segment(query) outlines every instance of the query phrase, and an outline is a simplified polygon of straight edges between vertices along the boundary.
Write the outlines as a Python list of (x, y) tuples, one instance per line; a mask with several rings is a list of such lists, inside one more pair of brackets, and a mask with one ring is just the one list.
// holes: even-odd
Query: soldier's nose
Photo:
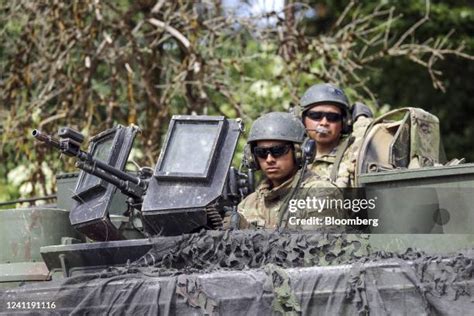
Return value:
[(272, 153), (268, 153), (267, 158), (266, 156), (266, 160), (267, 162), (271, 162), (275, 161), (275, 158), (270, 154)]

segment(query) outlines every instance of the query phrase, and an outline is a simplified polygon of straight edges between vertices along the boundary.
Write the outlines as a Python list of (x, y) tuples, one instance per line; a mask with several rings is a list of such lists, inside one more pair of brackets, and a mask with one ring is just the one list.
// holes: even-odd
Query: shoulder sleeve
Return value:
[(328, 197), (328, 196), (336, 198), (342, 198), (342, 191), (333, 183), (331, 181), (314, 176), (313, 176), (303, 182), (302, 186), (297, 195), (301, 198), (305, 198), (309, 196), (312, 197)]
[(240, 225), (239, 225), (241, 229), (245, 229), (250, 227), (250, 223), (258, 220), (257, 199), (257, 193), (253, 192), (240, 202), (238, 206), (238, 211), (240, 215)]

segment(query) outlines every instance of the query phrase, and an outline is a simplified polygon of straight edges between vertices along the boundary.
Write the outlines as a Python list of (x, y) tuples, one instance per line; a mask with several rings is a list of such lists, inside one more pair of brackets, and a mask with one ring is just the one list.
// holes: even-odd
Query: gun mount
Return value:
[(59, 139), (35, 130), (31, 133), (35, 138), (59, 150), (66, 155), (77, 159), (76, 166), (82, 170), (73, 194), (74, 203), (70, 213), (70, 221), (75, 228), (94, 240), (109, 240), (124, 239), (123, 235), (112, 223), (109, 216), (112, 198), (117, 188), (130, 198), (129, 204), (136, 206), (141, 204), (143, 196), (147, 188), (146, 174), (137, 177), (123, 171), (129, 155), (135, 136), (138, 131), (137, 127), (126, 127), (120, 126), (102, 132), (91, 139), (88, 153), (79, 149), (84, 138), (79, 132), (67, 127), (60, 128), (58, 132)]
[[(202, 228), (215, 229), (222, 227), (222, 220), (226, 209), (235, 208), (242, 198), (253, 191), (253, 173), (245, 173), (230, 166), (238, 139), (243, 129), (242, 120), (229, 120), (223, 117), (199, 116), (172, 116), (169, 128), (161, 153), (154, 171), (142, 172), (138, 177), (123, 171), (128, 158), (137, 128), (120, 126), (103, 132), (92, 138), (88, 152), (80, 150), (84, 137), (78, 132), (70, 128), (61, 128), (58, 133), (59, 140), (34, 129), (33, 136), (67, 155), (77, 159), (76, 166), (82, 170), (75, 188), (73, 197), (75, 201), (70, 214), (71, 225), (94, 240), (114, 240), (125, 239), (119, 228), (115, 227), (109, 217), (113, 212), (111, 202), (117, 188), (128, 197), (129, 210), (126, 215), (131, 217), (138, 216), (145, 234), (175, 235), (193, 232)], [(133, 225), (134, 217), (129, 220)]]
[[(94, 137), (91, 141), (91, 152), (81, 151), (80, 146), (84, 139), (83, 135), (71, 128), (67, 127), (60, 128), (58, 134), (60, 138), (59, 140), (38, 130), (33, 130), (32, 135), (37, 139), (59, 150), (66, 155), (77, 158), (76, 167), (105, 181), (114, 185), (118, 188), (125, 194), (137, 200), (141, 200), (147, 186), (147, 182), (140, 177), (131, 175), (116, 168), (111, 166), (113, 157), (106, 157), (108, 152), (110, 154), (112, 150), (123, 143), (123, 138), (132, 137), (128, 142), (132, 143), (137, 131), (137, 127), (129, 127), (128, 130), (123, 130), (124, 133), (129, 135), (118, 135), (114, 142), (110, 144), (111, 135), (117, 133), (123, 129), (128, 129), (121, 126), (108, 130)], [(82, 186), (89, 186), (89, 189), (93, 188), (92, 182), (85, 181)], [(97, 158), (106, 158), (110, 161), (106, 163)], [(109, 145), (112, 147), (102, 147)]]

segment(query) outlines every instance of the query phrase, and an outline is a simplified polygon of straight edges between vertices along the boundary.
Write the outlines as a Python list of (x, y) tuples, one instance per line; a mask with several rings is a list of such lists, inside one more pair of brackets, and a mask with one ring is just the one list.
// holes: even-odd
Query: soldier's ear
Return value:
[(247, 168), (255, 170), (259, 170), (260, 168), (258, 162), (252, 152), (252, 147), (250, 144), (246, 144), (244, 148), (244, 159), (243, 163)]

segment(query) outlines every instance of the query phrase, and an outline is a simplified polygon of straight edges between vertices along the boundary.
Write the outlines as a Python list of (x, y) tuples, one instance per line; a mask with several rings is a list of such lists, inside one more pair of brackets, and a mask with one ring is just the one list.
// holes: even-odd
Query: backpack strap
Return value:
[(344, 141), (338, 149), (336, 153), (335, 161), (333, 167), (331, 171), (330, 178), (333, 183), (336, 181), (339, 166), (346, 151), (350, 145), (354, 142), (355, 138), (354, 136), (349, 136), (349, 137), (344, 140)]

